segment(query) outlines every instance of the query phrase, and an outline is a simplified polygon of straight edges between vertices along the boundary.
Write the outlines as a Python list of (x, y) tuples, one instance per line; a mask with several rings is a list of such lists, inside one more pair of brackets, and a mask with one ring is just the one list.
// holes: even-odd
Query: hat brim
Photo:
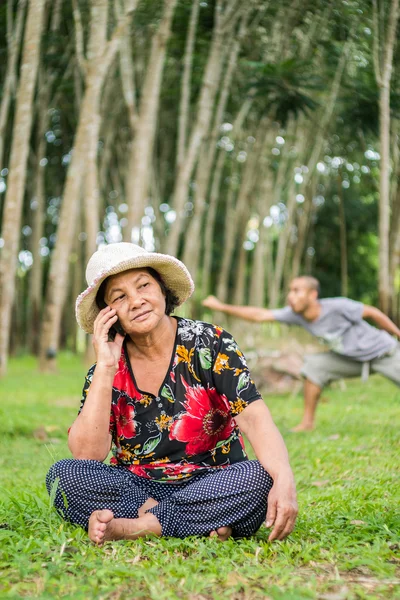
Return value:
[(99, 309), (96, 303), (96, 296), (100, 286), (106, 278), (131, 269), (150, 267), (154, 269), (158, 272), (166, 286), (178, 298), (178, 306), (180, 305), (191, 296), (194, 290), (194, 284), (189, 272), (184, 264), (173, 256), (155, 253), (147, 253), (120, 262), (115, 266), (99, 274), (83, 293), (79, 295), (76, 301), (76, 318), (79, 325), (85, 332), (92, 334), (93, 330), (94, 322), (99, 312)]

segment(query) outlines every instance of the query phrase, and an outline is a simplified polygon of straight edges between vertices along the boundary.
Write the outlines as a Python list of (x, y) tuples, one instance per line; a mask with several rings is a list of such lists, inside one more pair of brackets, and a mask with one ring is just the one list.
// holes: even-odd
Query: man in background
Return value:
[[(292, 280), (287, 298), (288, 305), (284, 308), (271, 310), (257, 307), (231, 305), (220, 302), (215, 296), (209, 296), (202, 302), (205, 307), (247, 320), (260, 323), (276, 321), (291, 325), (301, 326), (328, 346), (329, 351), (304, 356), (304, 363), (301, 373), (305, 379), (304, 386), (304, 412), (302, 420), (292, 431), (306, 431), (314, 429), (316, 408), (323, 388), (332, 381), (339, 379), (362, 376), (365, 380), (370, 372), (379, 373), (400, 386), (400, 346), (393, 336), (400, 337), (400, 330), (389, 318), (377, 308), (343, 297), (320, 299), (320, 283), (312, 276), (301, 276)], [(366, 322), (367, 318), (372, 319), (380, 329), (375, 328)]]

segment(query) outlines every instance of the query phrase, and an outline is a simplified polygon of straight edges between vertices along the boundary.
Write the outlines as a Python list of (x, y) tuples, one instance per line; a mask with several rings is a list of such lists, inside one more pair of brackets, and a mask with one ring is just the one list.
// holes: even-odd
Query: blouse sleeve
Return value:
[(214, 347), (212, 374), (215, 387), (218, 393), (226, 396), (230, 406), (232, 417), (240, 413), (251, 403), (262, 398), (253, 381), (244, 356), (233, 337), (227, 332), (222, 330), (217, 343)]
[(92, 380), (96, 365), (97, 364), (93, 364), (90, 368), (85, 378), (84, 386), (83, 387), (80, 405), (78, 413), (79, 415), (82, 410), (92, 381)]
[[(85, 378), (84, 386), (83, 387), (80, 405), (78, 415), (80, 414), (83, 408), (84, 404), (86, 400), (89, 389), (92, 382), (93, 375), (96, 367), (96, 363), (91, 366)], [(111, 411), (110, 414), (110, 423), (109, 430), (110, 434), (113, 434), (113, 416)]]

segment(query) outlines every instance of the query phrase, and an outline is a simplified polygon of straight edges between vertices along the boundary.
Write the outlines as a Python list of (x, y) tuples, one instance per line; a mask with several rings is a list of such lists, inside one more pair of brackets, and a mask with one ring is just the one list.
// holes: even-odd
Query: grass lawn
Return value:
[(249, 599), (267, 598), (288, 600), (315, 598), (330, 600), (374, 598), (400, 598), (400, 505), (399, 448), (400, 393), (396, 387), (383, 379), (373, 376), (366, 385), (356, 381), (348, 381), (346, 391), (331, 389), (324, 394), (327, 400), (319, 407), (317, 431), (307, 434), (291, 434), (288, 429), (301, 419), (301, 397), (275, 396), (266, 399), (287, 444), (298, 486), (299, 516), (296, 529), (287, 541), (268, 544), (268, 531), (262, 528), (254, 538), (221, 544), (212, 539), (151, 539), (128, 542), (110, 542), (100, 549), (90, 545), (85, 532), (63, 522), (51, 508), (44, 484), (45, 475), (52, 462), (69, 455), (66, 442), (67, 430), (77, 411), (85, 369), (75, 356), (62, 355), (58, 376), (44, 376), (37, 373), (34, 358), (21, 358), (10, 361), (9, 376), (0, 381), (0, 598), (140, 599)]

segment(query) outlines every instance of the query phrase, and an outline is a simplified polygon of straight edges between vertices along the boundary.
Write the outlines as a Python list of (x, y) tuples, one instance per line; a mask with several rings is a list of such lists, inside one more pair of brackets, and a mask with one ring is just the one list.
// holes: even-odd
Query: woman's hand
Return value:
[(125, 337), (117, 333), (114, 341), (109, 341), (108, 338), (109, 331), (112, 326), (118, 319), (115, 309), (108, 306), (101, 310), (96, 318), (94, 325), (93, 343), (96, 355), (96, 368), (100, 367), (117, 370), (119, 361), (121, 354), (122, 345)]
[(266, 520), (266, 527), (273, 527), (268, 539), (269, 541), (278, 540), (282, 540), (290, 534), (294, 527), (298, 511), (295, 484), (291, 471), (287, 473), (279, 475), (274, 479), (274, 483), (268, 495), (268, 506)]

